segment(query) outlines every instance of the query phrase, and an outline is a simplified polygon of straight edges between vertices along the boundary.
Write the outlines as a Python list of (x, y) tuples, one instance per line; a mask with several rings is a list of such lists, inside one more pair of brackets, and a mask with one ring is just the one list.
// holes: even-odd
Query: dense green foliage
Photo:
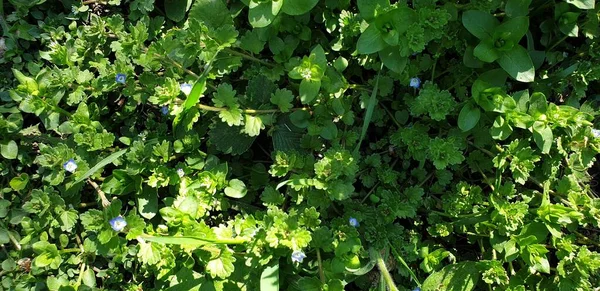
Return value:
[(600, 9), (593, 0), (473, 0), (469, 1), (309, 0), (0, 0), (0, 22), (3, 34), (0, 44), (0, 151), (0, 290), (415, 290), (593, 290), (600, 285), (600, 208), (597, 156), (600, 152)]

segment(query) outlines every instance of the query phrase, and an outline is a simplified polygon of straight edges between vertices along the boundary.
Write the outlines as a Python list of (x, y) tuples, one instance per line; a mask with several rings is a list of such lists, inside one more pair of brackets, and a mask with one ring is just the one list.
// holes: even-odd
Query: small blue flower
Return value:
[(109, 222), (113, 230), (118, 232), (123, 230), (127, 225), (127, 223), (123, 217), (119, 215), (119, 216), (116, 217), (110, 220)]
[(69, 172), (73, 173), (77, 168), (78, 167), (74, 159), (71, 159), (69, 160), (63, 164), (63, 169)]
[(417, 89), (419, 88), (421, 84), (421, 80), (417, 77), (415, 77), (410, 79), (410, 83), (409, 86), (413, 88)]
[(164, 115), (167, 115), (169, 112), (169, 110), (167, 106), (163, 106), (161, 109), (161, 113)]
[(358, 227), (359, 225), (359, 223), (357, 219), (353, 217), (350, 217), (349, 220), (349, 224), (354, 227)]
[(125, 84), (126, 82), (126, 75), (121, 73), (118, 73), (116, 76), (116, 82), (118, 83)]
[(419, 287), (417, 287), (412, 290), (414, 291), (421, 291), (421, 288)]
[(592, 129), (591, 131), (595, 138), (600, 138), (600, 130), (598, 129)]
[(186, 96), (190, 94), (192, 89), (192, 85), (187, 83), (183, 83), (181, 84), (180, 85), (180, 91), (184, 93)]
[(291, 256), (292, 262), (297, 262), (301, 263), (306, 256), (304, 252), (300, 251), (294, 251)]
[(178, 176), (181, 178), (185, 175), (185, 173), (183, 169), (181, 168), (180, 167), (177, 171)]

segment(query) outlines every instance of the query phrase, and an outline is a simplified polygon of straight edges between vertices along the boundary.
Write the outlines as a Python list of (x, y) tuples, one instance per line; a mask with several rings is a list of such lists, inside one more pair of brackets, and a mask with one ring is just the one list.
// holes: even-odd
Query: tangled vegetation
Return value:
[(356, 0), (0, 0), (0, 67), (0, 245), (0, 290), (296, 290), (300, 291), (379, 290), (596, 290), (600, 285), (600, 212), (599, 183), (600, 123), (600, 11), (594, 0)]

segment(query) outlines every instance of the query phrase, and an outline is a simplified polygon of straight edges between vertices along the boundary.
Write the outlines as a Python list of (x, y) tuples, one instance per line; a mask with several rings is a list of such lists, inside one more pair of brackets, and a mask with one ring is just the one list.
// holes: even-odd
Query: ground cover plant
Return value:
[(473, 0), (469, 1), (309, 0), (0, 0), (0, 87), (0, 290), (508, 290), (596, 290), (600, 285), (599, 111), (600, 99), (600, 11), (594, 0)]

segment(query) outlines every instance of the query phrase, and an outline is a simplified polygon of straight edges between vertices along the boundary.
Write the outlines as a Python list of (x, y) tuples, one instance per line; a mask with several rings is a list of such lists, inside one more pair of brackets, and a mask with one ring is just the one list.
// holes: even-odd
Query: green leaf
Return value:
[(239, 155), (247, 151), (254, 142), (257, 137), (251, 137), (241, 132), (241, 128), (237, 126), (229, 126), (223, 122), (216, 122), (215, 126), (209, 131), (209, 141), (220, 151), (227, 154)]
[(279, 281), (279, 264), (277, 261), (276, 263), (265, 267), (261, 274), (260, 283), (260, 291), (279, 291), (280, 286)]
[(328, 140), (332, 140), (336, 138), (338, 134), (338, 129), (336, 125), (333, 121), (329, 120), (325, 124), (321, 131), (320, 136), (325, 139)]
[(71, 232), (72, 228), (74, 227), (76, 223), (78, 218), (78, 214), (76, 210), (69, 210), (67, 211), (63, 211), (60, 216), (61, 228), (62, 231), (67, 232)]
[(512, 18), (515, 17), (521, 16), (525, 16), (528, 14), (529, 10), (529, 5), (531, 4), (532, 0), (508, 0), (505, 7), (505, 12), (507, 16)]
[(292, 102), (294, 98), (293, 94), (290, 90), (284, 89), (278, 89), (274, 92), (276, 93), (271, 94), (270, 102), (278, 106), (282, 113), (283, 112), (288, 112), (293, 106), (292, 107)]
[(580, 9), (594, 9), (595, 7), (595, 0), (565, 0), (566, 2), (571, 4), (575, 6)]
[(284, 3), (282, 8), (283, 12), (289, 15), (300, 15), (304, 14), (308, 12), (313, 8), (314, 8), (319, 1), (320, 0), (294, 0), (292, 1), (283, 1)]
[(211, 260), (206, 263), (206, 270), (210, 275), (214, 277), (218, 277), (224, 279), (229, 277), (233, 272), (235, 268), (234, 263), (236, 260), (233, 255), (233, 251), (228, 248), (220, 248), (220, 250), (212, 256)]
[(238, 126), (243, 124), (243, 117), (242, 112), (239, 108), (237, 104), (236, 106), (228, 108), (227, 110), (220, 111), (218, 115), (222, 121), (228, 124), (228, 126)]
[(497, 50), (493, 45), (493, 43), (489, 40), (485, 40), (483, 41), (482, 41), (475, 47), (473, 51), (473, 55), (479, 59), (479, 60), (490, 63), (496, 61), (500, 56), (499, 52)]
[(302, 79), (299, 89), (299, 94), (300, 99), (303, 104), (309, 104), (318, 94), (321, 86), (321, 82), (319, 81)]
[(240, 238), (224, 239), (208, 238), (196, 236), (161, 236), (141, 235), (140, 238), (146, 241), (164, 244), (182, 245), (197, 246), (202, 246), (208, 244), (240, 244), (245, 242), (245, 240)]
[(229, 186), (225, 188), (224, 192), (226, 196), (234, 198), (243, 198), (247, 193), (247, 191), (246, 186), (244, 182), (238, 179), (233, 179), (229, 181)]
[(570, 36), (571, 37), (577, 37), (578, 35), (579, 29), (577, 21), (579, 17), (580, 13), (578, 12), (565, 12), (565, 13), (561, 15), (559, 21), (558, 19), (559, 26), (559, 30), (566, 35)]
[(494, 34), (494, 39), (500, 38), (507, 42), (511, 42), (517, 44), (522, 38), (527, 33), (529, 25), (529, 17), (524, 16), (520, 16), (511, 19), (501, 24), (495, 29)]
[(247, 114), (245, 116), (244, 129), (241, 131), (252, 137), (255, 137), (259, 135), (261, 130), (265, 128), (265, 125), (264, 125), (260, 116), (255, 116)]
[(470, 10), (463, 13), (462, 18), (462, 22), (465, 28), (472, 34), (481, 40), (492, 38), (495, 28), (499, 25), (499, 21), (493, 16), (486, 12), (473, 10)]
[(475, 106), (471, 103), (467, 103), (462, 109), (459, 114), (458, 121), (458, 125), (460, 129), (464, 132), (468, 131), (476, 126), (480, 118), (481, 113), (479, 108)]
[(357, 0), (357, 5), (360, 12), (361, 17), (366, 20), (370, 20), (376, 16), (376, 11), (381, 11), (385, 8), (389, 7), (390, 5), (390, 1), (388, 0)]
[(477, 269), (475, 262), (462, 262), (460, 263), (446, 266), (441, 270), (430, 275), (423, 283), (421, 290), (426, 291), (444, 290), (449, 291), (469, 291), (474, 289), (480, 277), (480, 273)]
[(493, 127), (490, 129), (490, 133), (493, 138), (499, 140), (504, 140), (509, 137), (512, 132), (513, 132), (512, 128), (505, 119), (501, 116), (497, 116), (493, 124)]
[(74, 183), (75, 184), (79, 183), (83, 181), (100, 169), (116, 160), (121, 156), (127, 152), (127, 149), (123, 149), (123, 150), (116, 152), (105, 158), (98, 163), (84, 174), (77, 179)]
[(229, 11), (225, 3), (221, 0), (196, 0), (188, 16), (189, 19), (194, 20), (200, 21), (210, 28), (216, 29), (228, 25), (233, 25), (233, 21)]
[(93, 268), (88, 267), (86, 270), (82, 275), (83, 282), (86, 286), (91, 287), (96, 287), (96, 277), (95, 272), (91, 269)]
[(19, 82), (21, 85), (25, 85), (27, 89), (27, 90), (30, 94), (35, 92), (39, 90), (38, 84), (37, 83), (33, 78), (25, 76), (25, 75), (18, 70), (13, 68), (12, 70), (15, 77)]
[(192, 0), (165, 0), (164, 5), (166, 16), (173, 21), (178, 22), (184, 19), (186, 11), (191, 7)]
[(278, 1), (251, 1), (249, 7), (248, 18), (251, 25), (256, 28), (261, 28), (270, 25), (275, 18), (279, 13), (282, 7), (284, 0), (280, 0)]
[(363, 140), (366, 135), (373, 113), (373, 111), (377, 103), (377, 94), (379, 85), (379, 81), (381, 72), (381, 67), (376, 79), (375, 85), (367, 105), (365, 116), (363, 123), (360, 137), (358, 142), (355, 148), (354, 153), (358, 153), (361, 144)]
[(497, 61), (502, 68), (512, 77), (518, 81), (523, 82), (533, 82), (535, 78), (535, 70), (531, 59), (527, 51), (523, 47), (519, 45), (515, 45), (510, 51), (504, 52), (501, 56)]
[(374, 25), (376, 24), (371, 24), (360, 36), (358, 40), (357, 46), (357, 50), (359, 54), (369, 54), (378, 52), (382, 50), (388, 46), (388, 44), (384, 40), (378, 28)]
[(396, 73), (402, 73), (407, 64), (408, 58), (401, 56), (399, 47), (392, 47), (390, 46), (379, 52), (379, 56), (384, 65), (389, 69)]
[(17, 143), (13, 140), (9, 140), (6, 144), (0, 144), (0, 153), (4, 158), (9, 159), (16, 159), (18, 154), (18, 147)]
[(206, 89), (206, 77), (203, 77), (195, 83), (190, 93), (186, 99), (184, 105), (184, 111), (186, 111), (197, 104), (202, 95)]
[(11, 179), (9, 183), (10, 186), (13, 190), (18, 191), (25, 189), (29, 181), (29, 176), (27, 173), (23, 173)]
[(551, 128), (547, 125), (542, 122), (536, 121), (533, 126), (533, 137), (536, 144), (542, 151), (542, 153), (547, 154), (549, 153), (552, 146), (553, 140), (553, 134)]
[(139, 214), (143, 217), (147, 219), (151, 219), (157, 214), (158, 210), (158, 192), (157, 194), (158, 189), (146, 186), (145, 185), (139, 194), (137, 198), (138, 210)]

